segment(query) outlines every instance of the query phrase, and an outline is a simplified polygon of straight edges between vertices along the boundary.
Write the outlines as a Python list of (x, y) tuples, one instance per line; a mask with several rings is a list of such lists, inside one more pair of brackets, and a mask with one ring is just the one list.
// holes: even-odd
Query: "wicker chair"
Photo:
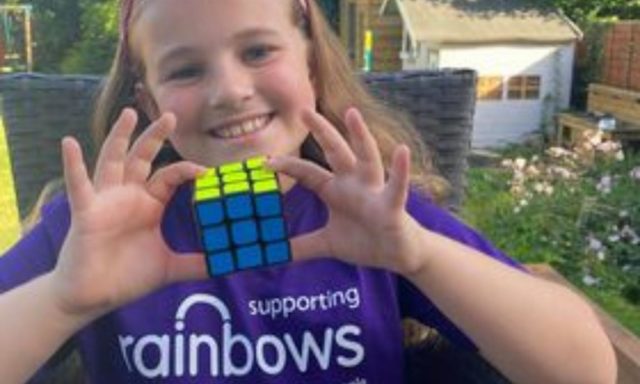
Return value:
[[(79, 139), (91, 157), (95, 152), (88, 129), (91, 103), (101, 82), (101, 77), (17, 74), (8, 76), (0, 76), (0, 117), (4, 118), (18, 198), (20, 215), (24, 217), (37, 198), (39, 192), (49, 180), (61, 177), (60, 140), (63, 136), (71, 134)], [(375, 74), (365, 74), (364, 79), (373, 93), (392, 106), (406, 110), (432, 150), (436, 166), (442, 174), (452, 185), (452, 193), (448, 201), (449, 208), (457, 209), (463, 199), (475, 101), (475, 72), (467, 70), (450, 70), (446, 71), (423, 71)], [(457, 350), (433, 332), (426, 332), (424, 337), (406, 349), (408, 382), (419, 383), (427, 376), (429, 382), (474, 383), (506, 382), (500, 375), (475, 354)]]
[(66, 76), (26, 74), (0, 76), (0, 115), (3, 119), (12, 163), (14, 181), (16, 188), (20, 217), (24, 218), (36, 201), (39, 193), (47, 182), (62, 176), (60, 142), (65, 135), (72, 135), (79, 139), (84, 149), (93, 154), (93, 147), (89, 127), (92, 99), (102, 78), (86, 76)]
[(443, 70), (441, 71), (407, 71), (392, 73), (375, 73), (366, 75), (365, 80), (373, 93), (386, 103), (407, 112), (434, 156), (434, 161), (438, 170), (452, 185), (451, 194), (448, 199), (449, 208), (456, 211), (463, 200), (467, 168), (472, 136), (473, 120), (475, 109), (475, 95), (476, 73), (470, 70)]
[[(20, 216), (24, 217), (37, 198), (38, 193), (47, 181), (61, 176), (59, 139), (68, 134), (76, 136), (91, 156), (94, 150), (88, 128), (92, 101), (102, 78), (94, 76), (70, 76), (27, 74), (0, 76), (0, 107), (6, 128), (18, 198)], [(456, 209), (462, 201), (471, 135), (475, 101), (475, 72), (466, 70), (405, 72), (364, 75), (372, 91), (389, 104), (406, 110), (433, 150), (436, 166), (453, 186), (449, 202), (451, 208)]]

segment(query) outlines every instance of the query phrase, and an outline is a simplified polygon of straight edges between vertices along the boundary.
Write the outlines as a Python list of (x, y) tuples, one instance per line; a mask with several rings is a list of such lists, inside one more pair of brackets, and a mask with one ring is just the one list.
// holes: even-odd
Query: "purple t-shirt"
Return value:
[[(403, 348), (400, 319), (409, 315), (437, 329), (454, 343), (470, 349), (473, 345), (433, 304), (405, 279), (383, 270), (352, 266), (328, 257), (261, 270), (247, 271), (203, 281), (171, 285), (127, 305), (97, 320), (76, 335), (75, 340), (92, 383), (156, 382), (181, 383), (205, 382), (228, 383), (323, 383), (346, 384), (399, 383), (403, 381)], [(52, 269), (69, 227), (69, 208), (67, 200), (61, 196), (45, 207), (41, 223), (0, 260), (0, 293)], [(471, 246), (509, 265), (518, 265), (490, 245), (484, 238), (413, 190), (406, 209), (425, 227)], [(163, 221), (163, 232), (167, 242), (174, 250), (187, 252), (200, 249), (192, 217), (191, 186), (182, 186), (167, 207)], [(305, 233), (323, 226), (327, 219), (327, 207), (311, 192), (298, 184), (285, 195), (284, 208), (291, 236)]]

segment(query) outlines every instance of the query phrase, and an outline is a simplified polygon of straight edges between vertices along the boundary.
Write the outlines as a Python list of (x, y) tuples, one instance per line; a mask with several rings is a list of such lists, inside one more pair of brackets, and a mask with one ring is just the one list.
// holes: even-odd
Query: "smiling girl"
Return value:
[[(90, 178), (78, 143), (70, 137), (62, 140), (66, 193), (44, 208), (42, 221), (0, 260), (0, 328), (0, 370), (4, 383), (24, 382), (69, 338), (77, 344), (91, 383), (157, 382), (398, 383), (403, 381), (401, 317), (410, 316), (434, 328), (459, 347), (476, 351), (509, 378), (517, 383), (609, 383), (615, 380), (615, 360), (610, 344), (588, 305), (567, 289), (533, 278), (474, 231), (434, 204), (443, 189), (443, 181), (432, 173), (415, 134), (402, 119), (366, 94), (313, 0), (125, 0), (122, 4), (122, 39), (97, 107), (95, 129), (102, 143), (94, 172)], [(257, 155), (270, 155), (269, 166), (283, 175), (284, 205), (294, 260), (293, 264), (208, 279), (192, 218), (190, 181), (207, 168)], [(164, 148), (169, 154), (156, 159)]]

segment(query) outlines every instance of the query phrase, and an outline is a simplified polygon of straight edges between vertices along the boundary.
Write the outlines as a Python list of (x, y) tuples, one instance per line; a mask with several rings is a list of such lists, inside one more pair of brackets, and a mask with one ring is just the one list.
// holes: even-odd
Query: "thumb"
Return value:
[(172, 283), (197, 280), (202, 280), (208, 278), (204, 254), (200, 253), (186, 253), (184, 254), (176, 254), (170, 257), (167, 268), (167, 283)]

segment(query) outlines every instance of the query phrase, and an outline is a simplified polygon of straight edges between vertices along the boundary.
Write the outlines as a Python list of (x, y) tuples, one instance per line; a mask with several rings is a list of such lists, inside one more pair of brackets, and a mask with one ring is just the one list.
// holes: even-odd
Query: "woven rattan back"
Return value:
[[(89, 131), (90, 116), (94, 98), (101, 81), (101, 77), (17, 74), (0, 77), (0, 108), (7, 134), (21, 217), (26, 215), (37, 198), (39, 192), (48, 181), (61, 176), (60, 141), (66, 134), (79, 138), (89, 157), (94, 153)], [(470, 145), (475, 99), (475, 73), (467, 70), (447, 71), (423, 71), (365, 75), (365, 80), (374, 93), (390, 104), (407, 111), (434, 152), (436, 165), (443, 175), (452, 183), (453, 192), (448, 204), (455, 209), (462, 201), (467, 160)]]
[(12, 165), (20, 216), (24, 217), (35, 202), (40, 191), (49, 180), (61, 177), (60, 139), (66, 135), (72, 135), (78, 138), (89, 156), (93, 151), (90, 137), (89, 124), (93, 98), (101, 79), (97, 77), (81, 76), (63, 76), (28, 74), (0, 76), (1, 114), (4, 122)]
[(452, 193), (448, 200), (449, 208), (456, 210), (462, 201), (466, 184), (466, 174), (471, 143), (476, 98), (475, 97), (476, 73), (470, 70), (441, 70), (439, 71), (407, 71), (392, 73), (368, 74), (365, 79), (373, 93), (389, 104), (407, 112), (422, 135), (426, 144), (431, 150), (437, 168), (452, 185)]

